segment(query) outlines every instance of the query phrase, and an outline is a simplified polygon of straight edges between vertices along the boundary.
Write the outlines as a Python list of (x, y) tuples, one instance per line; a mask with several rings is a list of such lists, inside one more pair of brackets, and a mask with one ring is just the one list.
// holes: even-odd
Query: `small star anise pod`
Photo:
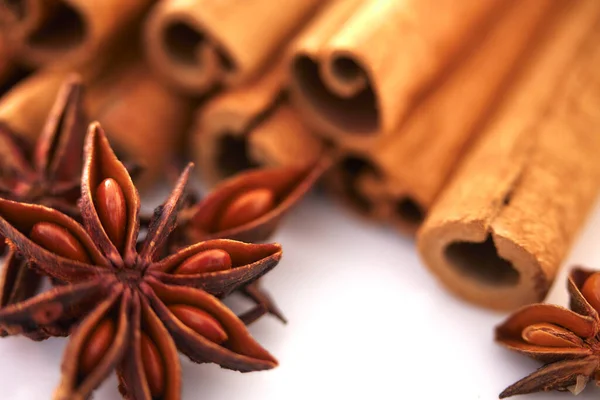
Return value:
[(47, 335), (67, 335), (71, 326), (76, 323), (62, 362), (62, 378), (54, 399), (85, 399), (116, 368), (123, 397), (131, 399), (179, 399), (181, 388), (180, 367), (177, 350), (196, 362), (212, 362), (226, 368), (244, 372), (269, 369), (277, 365), (277, 361), (251, 337), (243, 322), (217, 299), (257, 279), (276, 265), (281, 257), (281, 247), (276, 244), (249, 244), (228, 240), (208, 240), (182, 249), (162, 259), (161, 252), (175, 226), (191, 167), (186, 168), (175, 188), (165, 203), (156, 210), (144, 239), (138, 245), (140, 199), (126, 168), (119, 162), (99, 125), (95, 122), (89, 129), (84, 149), (85, 161), (82, 177), (80, 207), (83, 225), (58, 211), (46, 207), (0, 199), (0, 231), (14, 248), (42, 273), (66, 283), (25, 301), (0, 310), (0, 324), (10, 333), (43, 333)]
[(527, 306), (517, 311), (496, 329), (496, 340), (502, 345), (546, 364), (530, 375), (510, 386), (500, 394), (500, 399), (515, 395), (554, 390), (571, 392), (577, 394), (583, 390), (590, 379), (594, 379), (597, 385), (600, 381), (600, 272), (576, 268), (569, 275), (568, 288), (570, 295), (570, 310), (556, 305), (538, 304)]
[[(80, 190), (80, 180), (83, 157), (83, 145), (86, 129), (86, 118), (82, 110), (82, 86), (79, 78), (74, 75), (66, 79), (59, 92), (39, 138), (33, 149), (21, 138), (7, 127), (0, 125), (0, 197), (18, 201), (42, 204), (62, 211), (76, 217), (78, 211), (76, 205)], [(6, 257), (0, 281), (0, 307), (23, 300), (34, 295), (41, 283), (41, 277), (34, 271), (26, 267), (25, 263), (16, 252), (10, 251)], [(0, 235), (0, 256), (4, 254), (5, 240)]]
[(44, 205), (72, 215), (78, 215), (76, 204), (79, 194), (83, 149), (87, 121), (82, 109), (82, 86), (78, 76), (70, 76), (62, 85), (39, 138), (33, 150), (15, 133), (5, 126), (0, 125), (0, 197), (7, 199)]
[(217, 238), (225, 238), (255, 243), (267, 240), (274, 232), (283, 218), (308, 192), (331, 165), (331, 158), (324, 156), (316, 163), (303, 168), (297, 167), (262, 168), (238, 174), (222, 182), (207, 196), (200, 201), (189, 205), (180, 213), (178, 226), (173, 237), (174, 245), (188, 244), (201, 240)]

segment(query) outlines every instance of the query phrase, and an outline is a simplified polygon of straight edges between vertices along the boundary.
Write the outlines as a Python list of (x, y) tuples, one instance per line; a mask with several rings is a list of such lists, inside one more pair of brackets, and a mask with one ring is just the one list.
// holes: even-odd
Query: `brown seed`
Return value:
[(199, 253), (189, 258), (174, 270), (174, 274), (185, 275), (189, 275), (212, 272), (222, 271), (231, 269), (232, 265), (232, 261), (230, 256), (226, 251), (219, 249), (211, 249)]
[(571, 332), (563, 328), (553, 324), (547, 323), (540, 323), (527, 326), (522, 333), (522, 337), (526, 342), (540, 346), (549, 347), (577, 347), (582, 344), (581, 339)]
[(141, 354), (145, 375), (152, 397), (155, 398), (162, 396), (165, 388), (165, 373), (164, 364), (157, 347), (150, 338), (146, 334), (142, 333), (141, 336)]
[(29, 237), (34, 242), (46, 249), (62, 257), (77, 261), (84, 263), (90, 263), (90, 260), (85, 249), (78, 239), (71, 234), (68, 230), (54, 223), (43, 222), (39, 222), (32, 227)]
[(121, 250), (124, 244), (126, 230), (127, 216), (127, 207), (125, 197), (119, 184), (113, 178), (108, 178), (103, 180), (96, 190), (96, 207), (99, 218), (109, 238), (116, 247)]
[(103, 319), (97, 326), (87, 340), (81, 353), (79, 364), (79, 369), (84, 376), (88, 375), (97, 365), (105, 355), (105, 354), (114, 340), (115, 332), (115, 325), (112, 319)]
[(168, 306), (168, 309), (184, 324), (200, 335), (215, 343), (220, 344), (226, 341), (228, 338), (227, 334), (219, 322), (213, 317), (204, 311), (192, 306), (180, 304)]
[(596, 311), (600, 312), (600, 273), (594, 273), (586, 280), (583, 286), (581, 291), (583, 295), (590, 304)]
[(217, 225), (217, 229), (221, 231), (237, 227), (245, 224), (260, 217), (272, 209), (275, 204), (275, 194), (269, 189), (261, 188), (263, 189), (255, 189), (242, 194), (231, 202), (227, 207), (221, 216)]

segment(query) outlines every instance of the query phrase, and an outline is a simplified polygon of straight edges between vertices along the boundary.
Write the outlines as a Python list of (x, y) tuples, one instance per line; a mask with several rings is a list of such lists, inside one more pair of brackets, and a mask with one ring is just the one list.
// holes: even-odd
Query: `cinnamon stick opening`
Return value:
[(396, 205), (395, 213), (401, 224), (409, 226), (414, 226), (415, 230), (423, 221), (425, 217), (425, 211), (416, 201), (409, 197), (404, 197), (399, 200)]
[(379, 176), (380, 173), (374, 164), (370, 162), (365, 158), (358, 156), (348, 156), (341, 160), (338, 169), (339, 179), (334, 179), (342, 185), (337, 189), (343, 192), (343, 198), (350, 202), (350, 204), (360, 212), (364, 214), (371, 214), (375, 206), (371, 199), (359, 191), (357, 182), (361, 176), (368, 175)]
[(216, 56), (221, 66), (225, 72), (230, 72), (235, 70), (236, 66), (232, 58), (226, 54), (224, 50), (218, 46), (208, 44), (205, 35), (186, 23), (181, 21), (172, 21), (164, 27), (163, 39), (164, 51), (170, 58), (173, 63), (178, 64), (183, 67), (196, 67), (204, 61), (199, 55), (199, 49), (203, 46), (209, 46)]
[[(57, 50), (61, 51), (74, 48), (82, 43), (86, 36), (86, 25), (82, 16), (71, 6), (63, 2), (59, 2), (49, 15), (37, 29), (28, 36), (27, 42), (30, 46), (35, 47), (41, 50)], [(21, 6), (15, 6), (13, 9), (22, 14), (20, 19), (24, 19), (26, 10), (21, 3)], [(13, 0), (13, 4), (20, 3)]]
[(444, 253), (449, 265), (455, 268), (462, 274), (467, 275), (471, 278), (479, 281), (484, 284), (500, 286), (512, 286), (518, 283), (520, 275), (510, 262), (499, 256), (492, 238), (489, 234), (484, 242), (452, 242), (445, 248)]
[(337, 56), (331, 60), (329, 79), (324, 81), (320, 73), (318, 64), (306, 55), (297, 55), (292, 62), (292, 82), (302, 98), (311, 105), (311, 109), (318, 110), (319, 117), (351, 134), (362, 135), (371, 135), (379, 130), (380, 121), (376, 106), (376, 96), (363, 68), (355, 61), (348, 57), (341, 55)]
[(217, 161), (219, 170), (224, 176), (230, 176), (248, 169), (260, 166), (249, 158), (249, 146), (247, 136), (228, 132), (222, 134), (217, 145)]

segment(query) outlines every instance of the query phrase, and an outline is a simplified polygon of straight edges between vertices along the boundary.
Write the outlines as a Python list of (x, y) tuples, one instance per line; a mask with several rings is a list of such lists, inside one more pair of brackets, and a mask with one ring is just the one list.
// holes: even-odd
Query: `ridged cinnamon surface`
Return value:
[(498, 309), (510, 309), (543, 299), (554, 279), (563, 260), (597, 197), (600, 186), (600, 166), (597, 155), (600, 151), (600, 137), (597, 130), (600, 123), (600, 110), (596, 106), (600, 100), (600, 80), (597, 73), (600, 51), (597, 45), (600, 36), (598, 2), (581, 2), (577, 13), (566, 14), (563, 21), (544, 42), (518, 80), (489, 127), (434, 206), (419, 235), (418, 246), (424, 262), (450, 290), (462, 298), (483, 306)]

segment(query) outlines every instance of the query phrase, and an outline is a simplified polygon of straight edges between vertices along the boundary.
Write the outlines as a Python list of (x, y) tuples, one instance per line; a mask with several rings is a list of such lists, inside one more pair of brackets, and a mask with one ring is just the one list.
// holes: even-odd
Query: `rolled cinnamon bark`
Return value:
[(0, 98), (0, 122), (8, 127), (15, 132), (33, 139), (40, 133), (57, 94), (60, 86), (66, 76), (66, 72), (46, 71), (40, 71), (23, 80)]
[(86, 98), (87, 109), (91, 118), (101, 123), (117, 152), (124, 154), (123, 159), (137, 163), (144, 169), (136, 185), (143, 187), (156, 182), (159, 177), (163, 176), (167, 166), (175, 159), (175, 153), (181, 145), (185, 131), (189, 128), (193, 106), (192, 101), (162, 84), (150, 70), (145, 62), (135, 61), (125, 66), (119, 68), (103, 77), (90, 83)]
[(152, 3), (152, 0), (105, 0), (99, 1), (77, 0), (22, 0), (18, 1), (0, 1), (0, 26), (15, 48), (17, 55), (21, 61), (31, 66), (38, 66), (58, 63), (75, 64), (79, 65), (108, 51), (112, 45), (134, 22), (138, 21)]
[(323, 0), (288, 0), (284, 4), (268, 0), (245, 1), (241, 0), (163, 0), (154, 7), (147, 21), (145, 29), (146, 48), (149, 59), (155, 69), (170, 82), (187, 92), (196, 94), (203, 93), (217, 84), (236, 85), (258, 74), (272, 57), (314, 13)]
[[(480, 129), (500, 100), (515, 72), (547, 29), (566, 3), (549, 0), (533, 0), (526, 2), (511, 2), (496, 16), (497, 20), (485, 31), (479, 32), (478, 41), (474, 41), (468, 51), (463, 52), (461, 61), (446, 73), (446, 78), (440, 81), (390, 136), (383, 137), (371, 147), (360, 147), (346, 146), (346, 153), (336, 172), (330, 176), (333, 188), (356, 210), (372, 218), (391, 222), (404, 233), (414, 234), (459, 160), (479, 133)], [(350, 145), (345, 141), (340, 145)]]
[(0, 34), (0, 96), (4, 91), (4, 87), (10, 78), (11, 75), (14, 68), (12, 53), (9, 49), (3, 37)]
[[(82, 74), (85, 85), (85, 109), (90, 119), (100, 121), (123, 159), (141, 165), (145, 169), (140, 176), (140, 187), (147, 186), (163, 175), (167, 165), (171, 162), (191, 119), (192, 106), (191, 101), (174, 92), (160, 83), (144, 63), (137, 61), (128, 61), (115, 65), (115, 69), (107, 70), (99, 76), (96, 71)], [(64, 71), (45, 70), (39, 72), (23, 81), (0, 99), (0, 122), (8, 126), (18, 134), (34, 139), (39, 134), (60, 86), (68, 72)]]
[(470, 0), (457, 2), (452, 0), (417, 0), (395, 1), (339, 0), (329, 4), (307, 28), (291, 50), (292, 88), (294, 102), (312, 127), (337, 142), (355, 142), (357, 146), (364, 146), (378, 136), (393, 133), (415, 100), (459, 55), (461, 51), (495, 15), (508, 2), (497, 0), (488, 1)]
[(482, 138), (467, 158), (432, 210), (418, 237), (419, 251), (425, 263), (450, 290), (460, 297), (479, 305), (496, 309), (511, 309), (525, 304), (542, 300), (546, 295), (568, 250), (594, 202), (600, 189), (600, 131), (600, 107), (600, 77), (597, 72), (600, 61), (600, 15), (598, 2), (578, 2), (579, 13), (567, 16), (562, 25), (553, 29), (525, 69)]
[(314, 163), (323, 151), (322, 142), (313, 135), (290, 106), (285, 91), (285, 72), (283, 62), (279, 62), (254, 81), (246, 85), (223, 92), (201, 108), (198, 113), (193, 135), (193, 146), (202, 176), (211, 185), (227, 177), (248, 168), (259, 166), (275, 167), (280, 166), (302, 166)]

